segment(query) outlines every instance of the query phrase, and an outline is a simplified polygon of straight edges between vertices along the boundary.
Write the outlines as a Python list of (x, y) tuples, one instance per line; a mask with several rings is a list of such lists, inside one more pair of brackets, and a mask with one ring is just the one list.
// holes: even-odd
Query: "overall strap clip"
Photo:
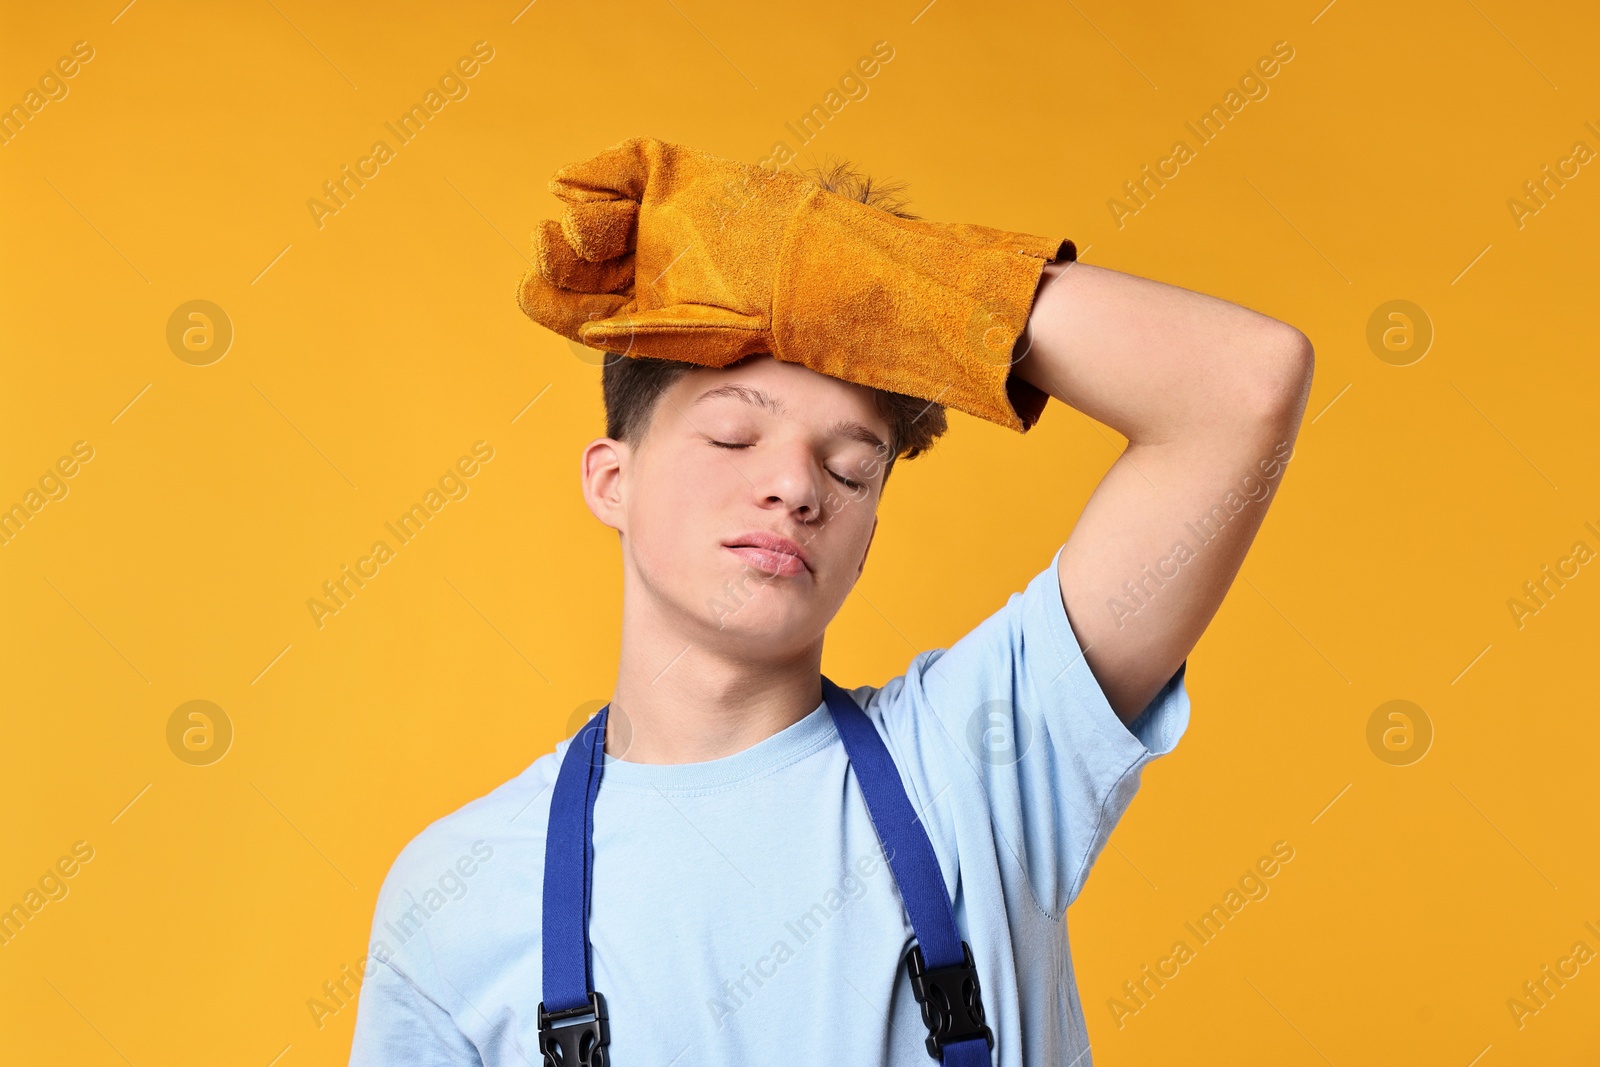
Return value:
[(964, 939), (961, 943), (964, 956), (963, 962), (949, 966), (929, 968), (919, 945), (913, 945), (908, 961), (912, 989), (929, 1032), (926, 1044), (930, 1056), (942, 1061), (946, 1044), (982, 1037), (991, 1051), (994, 1044), (993, 1032), (986, 1024), (978, 975), (970, 946)]
[(568, 1009), (547, 1012), (541, 1000), (538, 1010), (539, 1048), (544, 1060), (544, 1067), (606, 1067), (610, 1060), (605, 1047), (609, 1044), (609, 1031), (606, 1006), (602, 993), (589, 992), (589, 1003)]

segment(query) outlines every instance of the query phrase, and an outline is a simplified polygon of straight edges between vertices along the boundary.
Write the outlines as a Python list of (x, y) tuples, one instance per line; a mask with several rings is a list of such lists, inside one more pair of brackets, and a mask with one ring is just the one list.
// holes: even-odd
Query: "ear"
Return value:
[(594, 516), (605, 525), (622, 533), (626, 514), (625, 502), (626, 476), (632, 457), (631, 450), (626, 443), (609, 438), (600, 438), (591, 442), (581, 455), (581, 487), (586, 505)]
[(873, 527), (869, 537), (868, 543), (865, 549), (860, 563), (858, 567), (857, 580), (864, 571), (865, 563), (878, 527), (879, 516), (875, 515)]

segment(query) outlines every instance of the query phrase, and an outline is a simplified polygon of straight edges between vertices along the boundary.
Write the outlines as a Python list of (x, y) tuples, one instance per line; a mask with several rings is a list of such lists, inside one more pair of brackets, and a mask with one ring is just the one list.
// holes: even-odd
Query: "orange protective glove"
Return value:
[(1038, 420), (1049, 395), (1010, 375), (1014, 345), (1025, 327), (1045, 262), (1076, 257), (1074, 243), (972, 225), (906, 220), (831, 192), (802, 177), (714, 157), (654, 139), (632, 139), (555, 173), (549, 188), (568, 205), (560, 222), (546, 221), (534, 237), (535, 265), (519, 282), (518, 305), (536, 322), (570, 339), (606, 351), (720, 367), (761, 351), (836, 378), (934, 401), (1024, 433)]

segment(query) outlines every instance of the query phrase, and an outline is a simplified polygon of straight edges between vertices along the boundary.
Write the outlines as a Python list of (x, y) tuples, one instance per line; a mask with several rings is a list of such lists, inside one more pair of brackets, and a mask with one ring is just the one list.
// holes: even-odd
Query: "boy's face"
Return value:
[[(695, 368), (662, 394), (645, 438), (635, 448), (608, 438), (592, 442), (584, 454), (585, 499), (600, 521), (620, 531), (630, 596), (645, 598), (628, 609), (647, 613), (692, 641), (751, 658), (773, 660), (804, 653), (817, 643), (861, 573), (874, 531), (890, 433), (870, 390), (762, 354), (725, 369)], [(802, 557), (755, 544), (763, 535), (792, 541)]]

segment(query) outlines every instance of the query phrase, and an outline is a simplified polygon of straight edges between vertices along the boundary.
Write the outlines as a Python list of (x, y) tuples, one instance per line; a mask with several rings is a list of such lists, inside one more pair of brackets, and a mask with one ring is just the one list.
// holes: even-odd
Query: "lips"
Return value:
[(755, 568), (768, 575), (796, 575), (810, 570), (809, 556), (801, 545), (789, 538), (763, 531), (751, 531), (728, 540), (724, 545)]

